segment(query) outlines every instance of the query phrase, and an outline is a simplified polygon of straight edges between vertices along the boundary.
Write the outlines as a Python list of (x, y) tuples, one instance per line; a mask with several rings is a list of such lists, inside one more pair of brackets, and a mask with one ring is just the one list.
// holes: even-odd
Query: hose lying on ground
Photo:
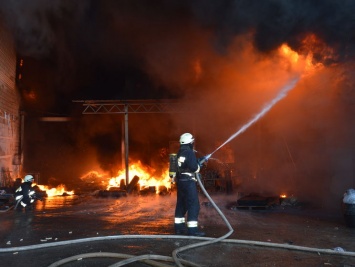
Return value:
[(58, 246), (71, 245), (85, 242), (89, 242), (106, 240), (129, 239), (189, 239), (200, 240), (201, 242), (181, 247), (173, 251), (172, 257), (148, 254), (148, 255), (135, 256), (117, 253), (110, 253), (102, 252), (82, 254), (63, 259), (52, 264), (48, 267), (56, 267), (72, 261), (88, 258), (99, 257), (101, 258), (106, 257), (123, 258), (124, 260), (110, 266), (108, 267), (115, 267), (122, 266), (137, 261), (141, 261), (152, 266), (161, 267), (171, 266), (153, 260), (157, 260), (171, 262), (175, 262), (179, 267), (188, 266), (196, 267), (200, 265), (178, 258), (178, 253), (192, 248), (199, 247), (219, 242), (235, 244), (251, 245), (268, 247), (302, 251), (305, 252), (312, 252), (344, 256), (351, 256), (355, 257), (355, 252), (338, 251), (331, 249), (322, 249), (305, 247), (285, 244), (281, 244), (257, 241), (225, 239), (233, 233), (233, 229), (227, 219), (214, 202), (209, 195), (202, 184), (200, 179), (198, 178), (199, 184), (205, 195), (209, 200), (225, 222), (230, 231), (222, 237), (217, 238), (213, 238), (189, 236), (163, 235), (135, 235), (113, 236), (95, 237), (57, 242), (19, 247), (7, 248), (0, 248), (0, 253), (14, 252), (46, 248)]
[[(161, 240), (165, 239), (190, 240), (201, 240), (199, 241), (215, 240), (215, 238), (208, 237), (204, 237), (168, 235), (115, 235), (113, 236), (106, 236), (86, 238), (70, 240), (41, 244), (32, 245), (17, 247), (4, 248), (0, 248), (0, 253), (11, 253), (55, 247), (62, 246), (79, 244), (89, 242), (106, 241), (113, 240), (136, 239), (152, 239)], [(332, 249), (326, 249), (292, 245), (286, 244), (258, 241), (249, 240), (233, 239), (227, 239), (219, 241), (223, 243), (241, 245), (245, 245), (265, 247), (284, 249), (289, 250), (293, 250), (303, 252), (313, 252), (323, 254), (343, 256), (348, 256), (355, 257), (355, 252), (347, 251), (339, 251)]]
[[(127, 254), (117, 253), (101, 252), (97, 252), (95, 253), (91, 253), (81, 254), (66, 258), (58, 261), (50, 265), (49, 267), (56, 267), (74, 261), (80, 260), (86, 258), (117, 258), (124, 259), (137, 258), (137, 257)], [(171, 265), (167, 265), (156, 261), (154, 261), (151, 259), (165, 261), (169, 262), (173, 262), (172, 258), (168, 256), (164, 256), (156, 255), (148, 254), (150, 255), (146, 255), (138, 256), (142, 259), (138, 259), (141, 261), (145, 263), (146, 264), (157, 267), (171, 267)], [(180, 260), (184, 263), (185, 266), (197, 267), (197, 265), (188, 261), (184, 260)], [(114, 265), (110, 265), (112, 266), (116, 266), (115, 263)], [(137, 260), (134, 259), (132, 262)]]
[[(136, 239), (154, 239), (158, 240), (167, 239), (175, 239), (182, 240), (180, 239), (189, 240), (212, 241), (216, 238), (204, 237), (183, 236), (171, 235), (117, 235), (113, 236), (109, 236), (95, 237), (62, 241), (50, 243), (8, 248), (0, 248), (0, 253), (11, 253), (23, 251), (34, 250), (55, 247), (60, 246), (71, 245), (89, 242), (104, 241), (113, 240)], [(320, 254), (334, 255), (341, 256), (348, 256), (355, 257), (355, 252), (345, 251), (337, 251), (333, 249), (325, 249), (308, 247), (285, 244), (265, 242), (259, 241), (245, 240), (233, 239), (224, 239), (219, 242), (223, 243), (241, 245), (246, 245), (253, 246), (274, 248), (298, 251), (303, 252), (312, 252)], [(96, 257), (102, 257), (102, 252), (98, 252), (96, 253), (91, 253), (85, 254), (88, 259), (92, 254)], [(78, 255), (71, 257), (74, 258), (70, 261), (77, 260), (84, 258), (83, 255)], [(54, 263), (50, 267), (59, 266), (61, 265), (53, 265)]]
[[(230, 231), (228, 233), (221, 237), (210, 240), (181, 247), (173, 251), (172, 254), (174, 260), (178, 267), (184, 267), (181, 263), (179, 257), (178, 258), (178, 253), (186, 250), (194, 248), (208, 245), (219, 242), (220, 241), (225, 239), (233, 233), (233, 229), (227, 219), (206, 191), (201, 181), (200, 176), (201, 175), (196, 175), (199, 184), (204, 194), (209, 200), (212, 204), (213, 206), (222, 218), (226, 224)], [(146, 258), (142, 256), (136, 256), (138, 257), (129, 258), (111, 266), (109, 267), (119, 267), (133, 262), (148, 258)], [(147, 257), (149, 256), (148, 254)]]
[(183, 267), (179, 261), (178, 254), (178, 253), (192, 248), (199, 247), (219, 242), (220, 241), (225, 239), (232, 234), (234, 230), (230, 224), (227, 219), (212, 199), (209, 195), (207, 191), (205, 189), (202, 183), (199, 175), (197, 175), (197, 179), (202, 190), (205, 195), (222, 218), (226, 224), (229, 230), (229, 232), (223, 236), (215, 239), (199, 243), (188, 245), (184, 247), (179, 248), (175, 250), (174, 250), (172, 254), (175, 262), (179, 267)]

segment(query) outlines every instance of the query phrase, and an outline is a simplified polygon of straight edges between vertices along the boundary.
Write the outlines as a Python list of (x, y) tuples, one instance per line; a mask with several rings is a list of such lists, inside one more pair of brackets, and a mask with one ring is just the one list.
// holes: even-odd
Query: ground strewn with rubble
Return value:
[[(35, 210), (31, 212), (20, 212), (9, 210), (0, 214), (0, 246), (2, 250), (14, 248), (11, 252), (1, 253), (2, 266), (47, 266), (61, 259), (85, 253), (107, 252), (137, 255), (152, 254), (171, 256), (172, 251), (180, 247), (205, 240), (192, 239), (187, 237), (177, 238), (168, 238), (173, 232), (173, 217), (175, 201), (175, 192), (168, 195), (131, 195), (115, 198), (100, 198), (88, 195), (48, 198), (38, 202)], [(204, 266), (355, 266), (355, 257), (311, 252), (305, 252), (283, 248), (283, 246), (297, 246), (311, 248), (338, 250), (349, 252), (355, 251), (355, 228), (346, 227), (341, 211), (331, 212), (309, 207), (274, 205), (268, 209), (254, 210), (239, 210), (234, 207), (235, 196), (221, 193), (211, 196), (235, 230), (228, 239), (251, 241), (260, 241), (261, 243), (280, 244), (281, 248), (224, 242), (183, 251), (180, 255), (182, 258)], [(201, 195), (200, 226), (209, 238), (219, 237), (229, 232), (224, 222), (205, 197)], [(108, 266), (120, 260), (113, 258), (94, 258), (92, 259), (82, 259), (62, 266)], [(73, 240), (71, 244), (59, 246), (45, 247), (47, 244), (63, 242)], [(22, 250), (23, 246), (42, 245), (41, 249)], [(130, 235), (154, 236), (150, 238), (122, 238)], [(143, 263), (136, 262), (128, 266), (150, 266)], [(74, 242), (85, 238), (91, 242)], [(168, 237), (162, 239), (161, 235)]]

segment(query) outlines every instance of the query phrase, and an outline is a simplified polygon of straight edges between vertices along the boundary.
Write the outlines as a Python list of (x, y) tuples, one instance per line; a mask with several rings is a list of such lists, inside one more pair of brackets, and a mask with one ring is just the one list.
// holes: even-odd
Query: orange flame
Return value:
[[(160, 186), (164, 186), (169, 189), (171, 186), (170, 180), (167, 178), (169, 177), (168, 173), (168, 169), (161, 174), (155, 174), (157, 173), (155, 169), (148, 166), (144, 166), (140, 161), (138, 161), (130, 165), (129, 170), (129, 181), (130, 183), (134, 176), (139, 176), (139, 184), (141, 190), (147, 187), (154, 186), (156, 187), (158, 193)], [(121, 180), (125, 180), (125, 170), (120, 170), (117, 176), (112, 178), (108, 180), (107, 191), (112, 187), (119, 187)]]
[(304, 75), (310, 73), (315, 70), (323, 67), (324, 65), (320, 62), (314, 62), (313, 55), (314, 57), (314, 53), (312, 49), (312, 45), (310, 45), (310, 40), (314, 40), (311, 38), (306, 38), (304, 42), (304, 49), (302, 50), (305, 50), (303, 54), (301, 54), (293, 50), (286, 44), (282, 44), (278, 50), (280, 55), (286, 59), (292, 67), (294, 69), (300, 71)]
[(280, 46), (280, 52), (285, 56), (289, 58), (292, 63), (297, 63), (299, 59), (299, 57), (298, 53), (292, 50), (288, 45), (284, 44)]
[(74, 191), (67, 191), (65, 187), (66, 186), (62, 184), (54, 188), (49, 188), (48, 186), (42, 185), (37, 185), (42, 191), (46, 191), (47, 196), (51, 197), (52, 196), (57, 196), (65, 194), (69, 195), (73, 195), (74, 193)]

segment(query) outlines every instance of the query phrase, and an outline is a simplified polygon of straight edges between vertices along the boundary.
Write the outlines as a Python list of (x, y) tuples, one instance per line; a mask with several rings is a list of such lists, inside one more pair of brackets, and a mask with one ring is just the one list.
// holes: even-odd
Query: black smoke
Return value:
[(344, 1), (324, 0), (282, 1), (276, 0), (260, 1), (256, 0), (246, 1), (188, 1), (192, 7), (193, 12), (204, 27), (212, 29), (215, 37), (216, 45), (221, 51), (225, 50), (236, 35), (240, 35), (252, 31), (254, 44), (260, 51), (267, 52), (275, 49), (285, 42), (296, 51), (299, 51), (302, 46), (302, 42), (307, 34), (313, 33), (335, 50), (340, 60), (352, 59), (354, 55), (355, 23), (353, 13), (355, 9), (355, 2), (350, 0)]
[[(99, 1), (87, 0), (76, 2), (57, 0), (48, 2), (44, 0), (20, 1), (1, 1), (0, 10), (6, 24), (14, 34), (17, 50), (20, 57), (26, 57), (24, 79), (27, 71), (31, 77), (27, 84), (22, 86), (24, 91), (37, 85), (30, 70), (39, 60), (43, 66), (37, 72), (50, 77), (43, 89), (54, 93), (42, 92), (43, 97), (53, 99), (45, 106), (59, 111), (64, 99), (79, 98), (105, 99), (182, 97), (181, 90), (187, 91), (193, 79), (183, 68), (191, 64), (191, 59), (204, 56), (202, 51), (211, 51), (227, 56), (235, 38), (249, 34), (254, 47), (265, 54), (276, 49), (285, 42), (296, 51), (303, 52), (305, 37), (312, 33), (334, 51), (334, 56), (325, 59), (319, 56), (317, 60), (327, 60), (327, 62), (353, 60), (355, 41), (354, 1), (316, 0), (293, 1), (271, 0), (262, 1), (254, 0), (202, 1), (159, 1), (115, 1), (111, 0)], [(315, 52), (314, 59), (317, 59), (317, 49), (322, 53), (322, 45), (312, 48)]]

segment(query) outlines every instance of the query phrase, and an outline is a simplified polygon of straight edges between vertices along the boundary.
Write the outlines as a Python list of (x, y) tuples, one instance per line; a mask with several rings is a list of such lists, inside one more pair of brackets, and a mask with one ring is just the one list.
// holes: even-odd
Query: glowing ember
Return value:
[(286, 198), (287, 197), (286, 194), (282, 194), (281, 193), (280, 198)]
[(62, 184), (54, 188), (49, 188), (48, 186), (42, 185), (37, 185), (42, 191), (46, 191), (46, 193), (49, 197), (54, 196), (62, 195), (64, 194), (69, 195), (73, 195), (74, 193), (74, 191), (67, 191), (65, 187), (66, 186)]

